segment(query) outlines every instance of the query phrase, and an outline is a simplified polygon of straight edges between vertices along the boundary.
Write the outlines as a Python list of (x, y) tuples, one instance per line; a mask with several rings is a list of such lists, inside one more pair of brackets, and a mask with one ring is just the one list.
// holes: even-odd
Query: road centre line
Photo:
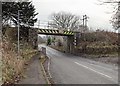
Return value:
[(78, 65), (90, 70), (99, 74), (105, 76), (109, 78), (113, 78), (107, 75), (97, 71), (84, 65), (77, 62), (73, 62), (76, 63)]

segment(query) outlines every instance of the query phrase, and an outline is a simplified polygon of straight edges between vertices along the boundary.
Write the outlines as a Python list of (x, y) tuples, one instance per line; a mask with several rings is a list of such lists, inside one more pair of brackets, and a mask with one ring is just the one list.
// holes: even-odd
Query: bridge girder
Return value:
[(53, 35), (64, 36), (74, 36), (74, 32), (72, 31), (62, 30), (64, 31), (59, 30), (47, 29), (38, 29), (38, 34)]

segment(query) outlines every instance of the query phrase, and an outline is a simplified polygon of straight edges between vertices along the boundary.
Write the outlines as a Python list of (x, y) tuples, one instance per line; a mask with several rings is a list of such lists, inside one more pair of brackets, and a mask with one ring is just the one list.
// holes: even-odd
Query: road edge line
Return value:
[(49, 61), (48, 62), (48, 73), (51, 79), (52, 77), (50, 71), (50, 66), (51, 62), (50, 64), (51, 60), (50, 62), (51, 58), (49, 57), (48, 56)]
[(51, 84), (47, 76), (47, 74), (43, 65), (44, 61), (45, 63), (46, 58), (47, 57), (43, 58), (40, 58), (44, 60), (42, 62), (40, 59), (40, 64), (42, 69), (45, 80), (46, 80), (47, 84)]
[(76, 63), (78, 65), (88, 69), (101, 75), (105, 76), (109, 78), (113, 78), (112, 77), (108, 75), (95, 70), (84, 65), (77, 62), (73, 62)]

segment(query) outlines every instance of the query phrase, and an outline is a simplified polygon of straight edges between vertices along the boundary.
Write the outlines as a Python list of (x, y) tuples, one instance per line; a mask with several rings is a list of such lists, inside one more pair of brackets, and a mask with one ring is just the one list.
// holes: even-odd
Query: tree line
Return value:
[(2, 20), (3, 18), (2, 22), (4, 23), (2, 23), (4, 27), (6, 24), (10, 24), (11, 21), (16, 27), (18, 24), (18, 11), (20, 11), (19, 21), (21, 26), (23, 25), (24, 26), (34, 26), (34, 24), (37, 20), (37, 18), (35, 18), (38, 13), (36, 13), (35, 8), (32, 4), (32, 2), (2, 2)]
[[(2, 24), (3, 28), (2, 31), (4, 35), (5, 32), (7, 27), (11, 27), (12, 26), (17, 27), (18, 23), (18, 20), (19, 22), (20, 30), (20, 35), (23, 37), (28, 37), (29, 29), (30, 27), (34, 26), (34, 23), (38, 21), (37, 20), (36, 15), (38, 15), (38, 13), (36, 13), (36, 10), (34, 6), (31, 1), (24, 2), (20, 2), (20, 1), (18, 2), (2, 2)], [(19, 20), (18, 19), (18, 10), (19, 12)]]

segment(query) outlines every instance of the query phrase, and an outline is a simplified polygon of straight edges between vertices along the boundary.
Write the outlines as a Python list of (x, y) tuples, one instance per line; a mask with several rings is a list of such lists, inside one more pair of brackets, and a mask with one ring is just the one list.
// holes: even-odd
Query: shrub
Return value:
[(47, 45), (51, 45), (52, 40), (51, 39), (49, 36), (47, 40)]

